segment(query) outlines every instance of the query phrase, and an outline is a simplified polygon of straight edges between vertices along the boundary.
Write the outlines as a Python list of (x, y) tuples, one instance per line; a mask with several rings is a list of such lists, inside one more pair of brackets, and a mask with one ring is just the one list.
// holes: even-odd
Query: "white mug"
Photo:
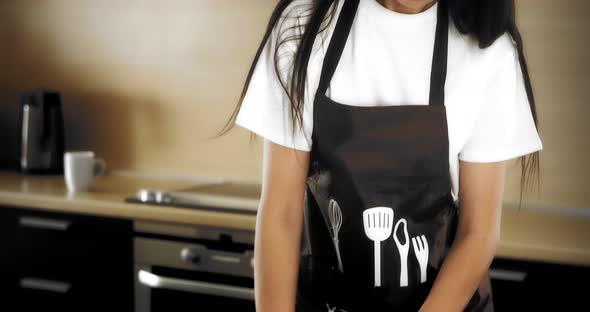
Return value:
[(64, 176), (66, 185), (69, 193), (85, 192), (90, 188), (95, 176), (104, 174), (106, 169), (106, 162), (100, 158), (96, 158), (93, 151), (69, 151), (64, 153)]

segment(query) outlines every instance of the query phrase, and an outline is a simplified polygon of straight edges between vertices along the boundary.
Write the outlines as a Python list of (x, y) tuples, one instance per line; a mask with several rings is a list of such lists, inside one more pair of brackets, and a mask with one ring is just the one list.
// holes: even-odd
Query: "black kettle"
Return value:
[(41, 174), (63, 174), (63, 157), (65, 144), (63, 119), (62, 112), (61, 95), (57, 92), (42, 90), (35, 90), (33, 91), (24, 93), (21, 98), (20, 120), (19, 127), (20, 148), (19, 167), (20, 171), (24, 173)]

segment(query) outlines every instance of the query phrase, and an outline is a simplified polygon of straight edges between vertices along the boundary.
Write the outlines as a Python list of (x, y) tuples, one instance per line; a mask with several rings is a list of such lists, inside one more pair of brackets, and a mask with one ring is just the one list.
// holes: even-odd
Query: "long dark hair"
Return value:
[[(303, 118), (302, 113), (307, 69), (314, 41), (317, 35), (327, 29), (334, 18), (339, 2), (344, 0), (312, 0), (306, 14), (307, 21), (302, 36), (278, 36), (275, 46), (274, 55), (275, 72), (290, 100), (290, 115), (293, 123), (292, 132), (298, 127), (303, 128)], [(519, 59), (525, 84), (526, 91), (535, 125), (538, 130), (538, 122), (535, 101), (524, 51), (523, 40), (516, 24), (514, 0), (437, 0), (447, 2), (449, 13), (456, 27), (461, 33), (469, 35), (476, 39), (481, 49), (487, 48), (502, 35), (507, 32), (511, 35), (516, 44)], [(295, 0), (280, 0), (272, 13), (264, 35), (251, 65), (238, 103), (229, 119), (221, 130), (216, 136), (220, 136), (232, 129), (249, 85), (254, 69), (266, 42), (275, 26), (281, 29), (281, 25), (276, 25), (285, 13), (285, 9)], [(539, 183), (539, 151), (519, 157), (521, 168), (520, 195), (519, 210), (522, 202), (523, 191), (528, 188), (531, 178), (536, 177)], [(293, 61), (293, 69), (288, 82), (283, 81), (279, 72), (278, 59), (280, 46), (291, 40), (299, 40)], [(251, 133), (251, 140), (255, 138), (255, 133)]]

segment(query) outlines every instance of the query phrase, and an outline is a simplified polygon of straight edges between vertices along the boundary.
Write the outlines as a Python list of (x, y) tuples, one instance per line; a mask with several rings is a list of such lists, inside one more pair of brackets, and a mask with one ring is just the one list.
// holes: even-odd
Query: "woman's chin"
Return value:
[(426, 9), (431, 6), (432, 3), (436, 1), (433, 0), (397, 0), (397, 1), (401, 7), (400, 9), (402, 9), (408, 13), (418, 13), (425, 10)]

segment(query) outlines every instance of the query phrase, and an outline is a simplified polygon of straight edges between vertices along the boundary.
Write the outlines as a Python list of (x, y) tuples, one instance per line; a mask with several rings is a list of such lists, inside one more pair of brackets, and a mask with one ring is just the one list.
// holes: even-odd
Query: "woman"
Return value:
[(514, 2), (506, 0), (295, 0), (278, 2), (249, 74), (239, 105), (234, 113), (235, 123), (265, 138), (262, 193), (256, 225), (255, 260), (256, 307), (258, 311), (494, 311), (488, 269), (498, 244), (506, 162), (520, 156), (523, 168), (521, 191), (533, 167), (538, 173), (538, 153), (543, 147), (536, 128), (537, 118), (521, 40), (514, 21)]

